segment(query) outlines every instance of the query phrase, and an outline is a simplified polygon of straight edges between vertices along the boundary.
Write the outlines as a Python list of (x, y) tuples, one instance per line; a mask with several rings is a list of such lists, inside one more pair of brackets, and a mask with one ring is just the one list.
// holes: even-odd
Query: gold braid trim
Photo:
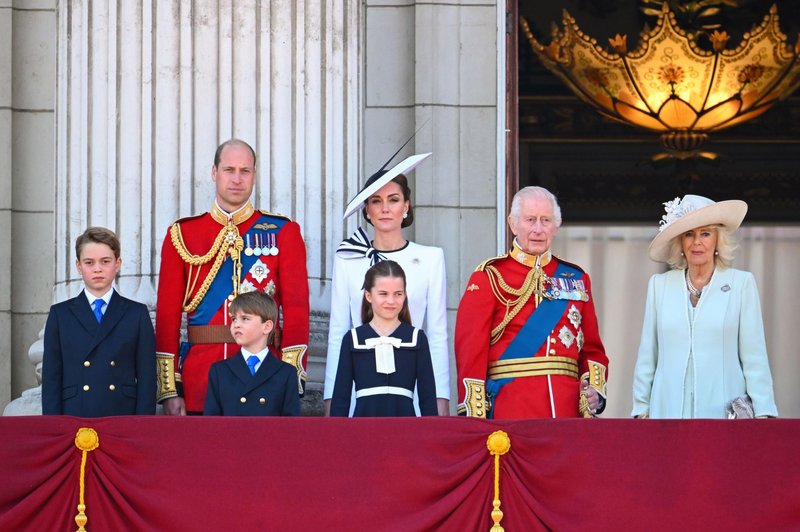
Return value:
[(303, 392), (303, 384), (307, 379), (307, 373), (302, 363), (302, 358), (307, 350), (307, 346), (302, 344), (293, 346), (289, 346), (282, 349), (281, 356), (282, 361), (293, 366), (296, 370), (298, 378), (298, 391), (302, 396)]
[[(522, 285), (519, 289), (515, 289), (508, 285), (497, 268), (491, 265), (486, 265), (485, 270), (493, 293), (499, 302), (505, 305), (506, 309), (505, 315), (501, 323), (492, 329), (491, 334), (490, 345), (495, 344), (500, 338), (506, 326), (522, 309), (530, 298), (543, 282), (543, 274), (540, 268), (532, 268), (528, 273)], [(500, 290), (511, 296), (517, 296), (516, 299), (507, 299)]]
[[(200, 272), (199, 268), (192, 281), (187, 284), (183, 302), (183, 311), (187, 313), (194, 311), (205, 296), (211, 284), (214, 280), (229, 250), (235, 250), (234, 265), (234, 277), (236, 276), (238, 264), (238, 274), (241, 270), (238, 251), (243, 245), (236, 225), (231, 221), (221, 229), (209, 251), (203, 255), (194, 255), (189, 252), (182, 237), (179, 223), (174, 223), (170, 229), (170, 236), (174, 247), (183, 261), (189, 265), (189, 276), (191, 280), (193, 268), (209, 263), (213, 257), (214, 262), (208, 274), (193, 298), (189, 301), (189, 296), (194, 288)], [(234, 292), (238, 293), (237, 286), (234, 286)]]
[(157, 376), (157, 403), (165, 399), (178, 396), (177, 386), (176, 384), (180, 379), (180, 375), (176, 375), (174, 365), (174, 356), (168, 353), (156, 352)]

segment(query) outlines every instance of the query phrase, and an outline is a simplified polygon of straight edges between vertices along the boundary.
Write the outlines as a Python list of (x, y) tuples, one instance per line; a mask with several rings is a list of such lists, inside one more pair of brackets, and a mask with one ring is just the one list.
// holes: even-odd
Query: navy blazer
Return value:
[(249, 416), (300, 416), (300, 405), (296, 369), (289, 364), (279, 360), (269, 352), (254, 375), (252, 376), (240, 350), (232, 357), (212, 364), (209, 371), (207, 392), (204, 410), (204, 415)]
[(76, 297), (54, 305), (50, 309), (45, 329), (44, 342), (42, 393), (42, 414), (61, 414), (85, 417), (94, 417), (133, 414), (154, 414), (156, 402), (156, 372), (155, 343), (153, 326), (146, 305), (124, 298), (114, 290), (101, 323), (98, 324), (86, 295), (82, 292)]

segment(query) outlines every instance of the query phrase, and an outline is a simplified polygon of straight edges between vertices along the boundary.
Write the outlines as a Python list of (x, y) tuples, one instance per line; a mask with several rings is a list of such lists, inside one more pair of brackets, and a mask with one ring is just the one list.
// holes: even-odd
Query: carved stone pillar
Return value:
[[(119, 291), (154, 308), (161, 242), (172, 220), (209, 210), (215, 194), (210, 175), (216, 145), (233, 136), (251, 143), (258, 154), (255, 206), (291, 217), (300, 223), (307, 244), (312, 312), (328, 313), (324, 289), (330, 276), (331, 250), (345, 234), (340, 212), (358, 181), (358, 148), (360, 107), (358, 38), (359, 8), (358, 0), (197, 0), (193, 2), (151, 0), (104, 2), (76, 0), (58, 3), (56, 107), (55, 302), (75, 295), (82, 283), (74, 266), (74, 240), (87, 226), (100, 225), (115, 230), (121, 239), (123, 264), (119, 280)], [(312, 330), (310, 381), (320, 383), (324, 375), (325, 331)], [(327, 328), (327, 320), (311, 319), (315, 329)]]

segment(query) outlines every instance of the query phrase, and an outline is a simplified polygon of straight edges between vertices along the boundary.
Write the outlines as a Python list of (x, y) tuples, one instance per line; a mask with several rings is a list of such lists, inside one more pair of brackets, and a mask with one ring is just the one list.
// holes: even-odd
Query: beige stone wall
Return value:
[(51, 300), (54, 260), (57, 244), (53, 239), (54, 139), (55, 36), (56, 14), (54, 0), (7, 1), (0, 1), (0, 135), (0, 225), (0, 370), (0, 409), (24, 390), (37, 385), (34, 369), (28, 357), (28, 351), (42, 329)]
[(364, 127), (364, 162), (366, 176), (377, 170), (410, 133), (427, 122), (414, 140), (416, 152), (432, 151), (432, 157), (413, 172), (410, 183), (414, 194), (415, 223), (408, 231), (408, 237), (422, 244), (439, 246), (445, 250), (448, 283), (448, 316), (451, 350), (452, 410), (455, 405), (455, 367), (452, 344), (455, 315), (463, 286), (472, 270), (483, 258), (496, 254), (498, 243), (497, 185), (498, 181), (498, 117), (497, 6), (492, 2), (455, 2), (441, 3), (374, 0), (366, 2), (365, 8)]

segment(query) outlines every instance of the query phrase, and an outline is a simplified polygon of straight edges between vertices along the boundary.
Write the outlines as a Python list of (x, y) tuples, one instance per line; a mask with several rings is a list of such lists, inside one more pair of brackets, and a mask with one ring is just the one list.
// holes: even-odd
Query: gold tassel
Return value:
[(500, 456), (505, 454), (510, 450), (511, 446), (510, 438), (506, 432), (502, 431), (495, 431), (487, 438), (487, 447), (491, 455), (494, 455), (494, 468), (495, 472), (494, 479), (494, 491), (493, 508), (491, 516), (494, 523), (489, 532), (504, 532), (504, 528), (499, 524), (503, 517), (503, 513), (500, 509), (501, 502), (500, 500), (499, 485), (500, 475), (499, 464)]
[(77, 532), (86, 532), (85, 526), (88, 520), (85, 511), (86, 509), (84, 497), (85, 487), (85, 470), (87, 458), (87, 453), (94, 450), (99, 447), (99, 438), (97, 432), (91, 428), (80, 428), (77, 433), (74, 440), (76, 447), (82, 451), (79, 485), (79, 503), (77, 507), (79, 514), (75, 517), (75, 521), (78, 526)]

